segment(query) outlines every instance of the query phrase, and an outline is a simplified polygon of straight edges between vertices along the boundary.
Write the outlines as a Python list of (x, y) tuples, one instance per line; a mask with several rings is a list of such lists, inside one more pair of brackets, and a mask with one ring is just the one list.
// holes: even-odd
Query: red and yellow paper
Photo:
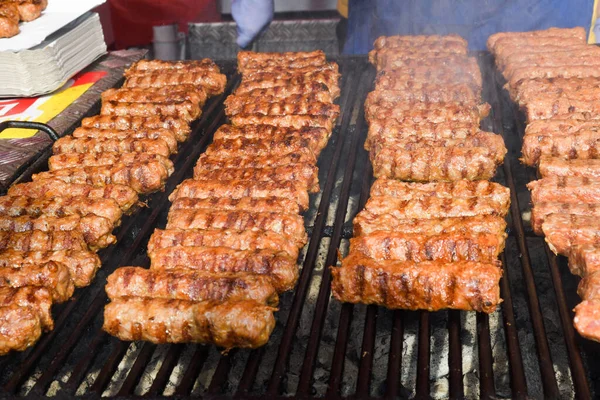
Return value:
[[(88, 72), (77, 75), (68, 81), (62, 88), (51, 94), (38, 97), (28, 98), (0, 99), (0, 122), (8, 120), (31, 121), (36, 122), (47, 123), (63, 111), (71, 104), (87, 91), (91, 86), (105, 76), (107, 72), (102, 71), (98, 72)], [(27, 138), (32, 136), (38, 131), (34, 130), (14, 129), (7, 129), (0, 133), (0, 139), (4, 139)]]

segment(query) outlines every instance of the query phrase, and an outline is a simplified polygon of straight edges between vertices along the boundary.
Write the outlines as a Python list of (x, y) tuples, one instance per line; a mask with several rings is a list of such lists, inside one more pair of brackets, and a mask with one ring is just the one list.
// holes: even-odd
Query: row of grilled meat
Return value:
[(185, 77), (175, 85), (156, 88), (151, 84), (135, 85), (132, 81), (152, 77), (148, 82), (175, 76), (185, 76), (189, 70), (205, 74), (212, 69), (222, 83), (220, 91), (224, 90), (225, 78), (212, 62), (172, 63), (140, 61), (128, 70), (125, 88), (105, 92), (102, 96), (101, 115), (84, 119), (81, 126), (72, 134), (56, 141), (49, 162), (49, 171), (34, 175), (31, 182), (14, 184), (0, 200), (0, 346), (0, 355), (15, 350), (23, 350), (37, 341), (42, 331), (52, 329), (51, 304), (69, 300), (75, 288), (89, 285), (101, 263), (95, 252), (116, 242), (112, 230), (120, 224), (122, 215), (133, 212), (139, 202), (139, 196), (163, 189), (167, 178), (174, 170), (169, 156), (177, 151), (178, 143), (186, 139), (190, 131), (189, 122), (199, 116), (207, 95), (202, 81), (192, 81)]
[(301, 212), (309, 208), (309, 194), (319, 191), (317, 158), (330, 136), (340, 108), (332, 102), (339, 96), (337, 63), (328, 63), (322, 51), (307, 53), (263, 53), (239, 52), (237, 65), (243, 79), (235, 92), (225, 100), (225, 109), (231, 123), (222, 126), (215, 132), (213, 141), (194, 167), (194, 176), (180, 184), (170, 196), (172, 202), (166, 227), (155, 231), (148, 244), (150, 268), (122, 267), (109, 277), (106, 289), (111, 301), (105, 308), (103, 329), (124, 340), (145, 340), (157, 343), (197, 342), (214, 344), (227, 349), (235, 347), (255, 348), (266, 344), (275, 325), (275, 313), (279, 294), (293, 288), (298, 277), (297, 259), (307, 237)]
[[(365, 106), (365, 116), (370, 125), (365, 146), (369, 152), (376, 180), (371, 189), (369, 200), (354, 220), (354, 237), (350, 242), (349, 254), (338, 268), (332, 268), (334, 296), (341, 301), (382, 305), (389, 308), (437, 310), (447, 308), (492, 312), (501, 301), (498, 283), (503, 273), (497, 257), (504, 249), (506, 224), (504, 218), (508, 211), (510, 196), (507, 188), (485, 180), (493, 177), (506, 152), (502, 137), (480, 130), (480, 121), (489, 113), (489, 106), (481, 103), (481, 76), (476, 59), (467, 56), (467, 42), (457, 36), (396, 36), (378, 38), (369, 57), (378, 70), (374, 91), (368, 95)], [(410, 183), (401, 181), (431, 182), (427, 183)]]
[(0, 38), (7, 38), (15, 36), (20, 32), (19, 25), (19, 21), (30, 22), (40, 17), (42, 12), (46, 9), (49, 0), (0, 0)]
[(582, 336), (600, 341), (599, 317), (600, 309), (600, 276), (596, 271), (600, 270), (600, 240), (600, 228), (597, 209), (600, 205), (600, 155), (598, 148), (600, 141), (600, 109), (597, 98), (600, 93), (600, 47), (586, 44), (586, 33), (584, 28), (562, 29), (553, 28), (548, 30), (518, 33), (504, 33), (493, 35), (488, 39), (488, 47), (495, 57), (497, 66), (507, 80), (506, 86), (511, 97), (525, 113), (527, 123), (522, 150), (522, 160), (526, 165), (538, 167), (541, 179), (530, 183), (532, 206), (531, 224), (536, 234), (543, 235), (553, 253), (568, 256), (571, 272), (582, 277), (578, 291), (584, 301), (575, 308), (575, 327)]

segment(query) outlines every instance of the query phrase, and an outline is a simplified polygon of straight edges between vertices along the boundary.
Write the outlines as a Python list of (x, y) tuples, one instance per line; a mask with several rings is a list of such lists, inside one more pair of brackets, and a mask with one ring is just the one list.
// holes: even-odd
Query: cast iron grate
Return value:
[[(525, 185), (532, 174), (517, 162), (523, 125), (501, 88), (489, 56), (483, 53), (480, 58), (486, 84), (484, 96), (493, 106), (493, 116), (485, 122), (485, 128), (504, 135), (510, 152), (496, 179), (511, 188), (512, 204), (509, 219), (510, 233), (502, 260), (506, 272), (501, 282), (502, 305), (496, 313), (489, 315), (455, 311), (429, 312), (392, 311), (372, 306), (341, 304), (330, 298), (330, 274), (327, 266), (334, 265), (347, 250), (353, 216), (363, 207), (373, 178), (367, 153), (362, 147), (367, 131), (362, 106), (376, 74), (364, 57), (338, 58), (342, 75), (341, 117), (319, 162), (322, 191), (311, 198), (311, 208), (304, 217), (311, 239), (299, 259), (302, 270), (296, 291), (282, 295), (277, 326), (267, 346), (256, 350), (234, 350), (222, 355), (214, 347), (191, 344), (161, 345), (122, 342), (102, 332), (102, 309), (107, 300), (103, 288), (108, 275), (121, 265), (148, 265), (145, 246), (154, 228), (164, 226), (169, 205), (167, 196), (179, 182), (191, 176), (194, 163), (225, 119), (222, 101), (239, 80), (230, 62), (224, 65), (230, 79), (226, 94), (209, 102), (201, 120), (195, 124), (191, 137), (175, 157), (176, 172), (168, 181), (166, 192), (149, 196), (148, 207), (125, 219), (118, 231), (119, 243), (102, 252), (103, 267), (92, 286), (78, 291), (72, 301), (55, 308), (56, 328), (30, 350), (0, 358), (0, 397), (54, 397), (58, 398), (115, 396), (124, 398), (145, 397), (264, 398), (460, 398), (590, 398), (598, 391), (598, 344), (580, 340), (573, 330), (570, 310), (577, 301), (574, 278), (566, 271), (564, 259), (554, 257), (522, 218), (530, 207)], [(25, 179), (46, 163), (36, 161), (21, 179)]]

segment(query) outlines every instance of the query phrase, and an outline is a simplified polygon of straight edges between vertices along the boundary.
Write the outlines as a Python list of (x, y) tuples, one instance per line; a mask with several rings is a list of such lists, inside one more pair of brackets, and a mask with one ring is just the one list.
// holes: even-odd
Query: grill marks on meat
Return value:
[(237, 96), (257, 89), (263, 89), (281, 86), (291, 86), (304, 85), (316, 82), (325, 85), (333, 98), (339, 97), (340, 93), (340, 89), (338, 85), (339, 73), (329, 70), (318, 71), (301, 74), (295, 74), (291, 71), (286, 73), (270, 72), (258, 72), (247, 78), (242, 78), (242, 81), (236, 91)]
[(86, 250), (87, 248), (85, 241), (81, 232), (77, 231), (52, 231), (46, 232), (38, 230), (31, 230), (33, 231), (16, 232), (0, 231), (0, 251), (10, 249), (27, 252), (28, 251), (49, 251), (72, 250)]
[[(133, 189), (126, 185), (110, 184), (103, 186), (97, 186), (86, 184), (81, 184), (67, 183), (57, 179), (41, 179), (34, 182), (20, 183), (12, 186), (8, 191), (8, 196), (23, 196), (31, 198), (49, 198), (62, 197), (67, 194), (71, 197), (78, 197), (90, 199), (101, 199), (112, 200), (116, 202), (123, 212), (126, 212), (138, 203), (138, 195)], [(95, 212), (91, 211), (85, 211), (84, 215)], [(95, 210), (106, 209), (105, 205)], [(103, 213), (99, 215), (105, 216)]]
[(545, 219), (542, 225), (542, 232), (544, 233), (546, 242), (550, 248), (554, 253), (568, 256), (571, 248), (576, 245), (592, 245), (596, 246), (600, 245), (600, 224), (597, 217), (586, 215), (562, 214), (549, 214)]
[(404, 91), (392, 90), (388, 90), (384, 87), (378, 87), (376, 81), (376, 90), (369, 93), (367, 99), (367, 103), (375, 103), (383, 101), (390, 102), (421, 102), (434, 103), (457, 102), (467, 104), (479, 104), (480, 100), (480, 96), (473, 91), (470, 87), (464, 84), (446, 85), (430, 84), (426, 84), (418, 90)]
[(293, 258), (297, 260), (299, 251), (298, 246), (285, 235), (266, 230), (243, 230), (243, 231), (231, 229), (194, 229), (190, 230), (180, 229), (171, 229), (161, 230), (157, 229), (152, 235), (148, 244), (148, 253), (152, 253), (158, 249), (167, 248), (176, 246), (193, 247), (226, 247), (239, 250), (249, 250), (254, 249), (278, 251), (283, 251)]
[(48, 289), (41, 287), (25, 286), (20, 288), (0, 287), (0, 308), (15, 306), (21, 307), (32, 310), (36, 315), (43, 330), (53, 330), (54, 324), (50, 310), (52, 303), (52, 296)]
[(482, 83), (482, 79), (477, 62), (475, 58), (463, 58), (461, 62), (456, 65), (445, 65), (442, 63), (436, 63), (436, 65), (424, 65), (413, 67), (403, 67), (397, 70), (383, 70), (378, 73), (376, 81), (376, 89), (400, 90), (409, 89), (416, 83), (423, 84), (451, 85), (459, 83), (468, 85), (472, 90), (481, 91)]
[(497, 263), (484, 263), (469, 261), (446, 263), (425, 261), (420, 263), (397, 261), (379, 262), (355, 253), (347, 257), (339, 268), (332, 268), (333, 279), (332, 290), (334, 297), (343, 302), (381, 305), (393, 309), (422, 309), (433, 311), (448, 308), (492, 313), (500, 302), (499, 283), (502, 271)]
[(103, 329), (110, 334), (126, 341), (144, 340), (156, 343), (185, 343), (189, 342), (210, 343), (228, 349), (233, 347), (252, 348), (260, 347), (266, 343), (275, 325), (274, 308), (249, 300), (219, 303), (213, 302), (192, 302), (181, 300), (138, 298), (127, 298), (114, 301), (105, 306)]
[[(219, 67), (210, 59), (207, 58), (199, 60), (173, 61), (151, 60), (147, 60), (143, 59), (138, 61), (124, 72), (125, 77), (139, 75), (143, 75), (149, 72), (178, 71), (182, 71), (186, 72), (190, 71), (199, 70), (219, 73), (220, 71)], [(162, 88), (158, 90), (168, 90), (168, 88)]]
[(232, 102), (226, 105), (226, 111), (229, 116), (234, 116), (239, 114), (246, 115), (281, 116), (290, 115), (294, 116), (297, 115), (323, 116), (334, 118), (338, 117), (340, 111), (339, 106), (328, 102), (324, 102), (309, 96), (294, 96), (283, 100), (273, 99), (256, 99), (251, 103), (236, 104)]
[(172, 204), (171, 210), (190, 209), (200, 209), (244, 211), (278, 212), (283, 213), (298, 214), (300, 211), (298, 204), (292, 200), (278, 197), (268, 197), (262, 198), (248, 197), (244, 197), (237, 199), (233, 199), (224, 197), (204, 198), (191, 198), (184, 197), (176, 199)]
[(224, 180), (205, 180), (201, 181), (191, 180), (186, 180), (176, 188), (169, 198), (172, 201), (182, 197), (199, 198), (223, 198), (240, 199), (244, 197), (254, 197), (258, 198), (279, 197), (292, 200), (296, 202), (302, 210), (307, 210), (309, 202), (309, 196), (307, 190), (303, 185), (296, 182), (284, 181), (279, 181), (275, 182), (271, 181), (235, 180), (226, 181)]
[(91, 128), (103, 130), (115, 130), (119, 131), (126, 130), (144, 131), (160, 129), (165, 129), (171, 131), (175, 136), (179, 142), (185, 141), (191, 132), (191, 129), (187, 122), (177, 117), (157, 115), (148, 117), (128, 116), (102, 115), (82, 119), (82, 128)]
[(113, 152), (102, 152), (100, 153), (65, 153), (52, 156), (48, 162), (50, 170), (56, 170), (78, 166), (88, 166), (92, 167), (103, 166), (108, 166), (117, 164), (130, 165), (140, 162), (144, 162), (157, 161), (163, 164), (166, 169), (170, 171), (174, 171), (174, 166), (172, 161), (162, 155), (154, 154), (127, 152), (123, 153)]
[(270, 305), (276, 305), (278, 301), (278, 296), (268, 277), (243, 273), (223, 275), (193, 271), (186, 269), (163, 271), (150, 270), (137, 267), (122, 267), (115, 271), (109, 278), (105, 289), (109, 299), (113, 301), (120, 298), (135, 297), (146, 297), (177, 300), (183, 300), (196, 302), (203, 301), (229, 301), (252, 300)]
[(42, 287), (47, 289), (51, 295), (53, 301), (58, 303), (66, 301), (73, 295), (74, 287), (68, 268), (62, 264), (54, 262), (48, 262), (48, 263), (31, 266), (24, 268), (20, 267), (14, 268), (0, 268), (0, 288)]
[(150, 161), (146, 162), (139, 162), (129, 165), (118, 164), (108, 167), (75, 167), (41, 173), (33, 175), (32, 179), (35, 181), (46, 179), (57, 179), (67, 183), (85, 184), (99, 186), (114, 184), (125, 185), (130, 187), (139, 193), (148, 194), (162, 189), (169, 175), (169, 171), (160, 161)]
[[(236, 137), (232, 138), (215, 139), (211, 145), (206, 149), (205, 153), (207, 157), (215, 157), (226, 158), (240, 156), (257, 159), (262, 158), (282, 156), (292, 153), (312, 153), (312, 143), (311, 139), (302, 136), (298, 138), (288, 137), (281, 141), (273, 139)], [(316, 159), (313, 154), (313, 160)]]
[(145, 103), (152, 103), (167, 104), (188, 101), (196, 105), (201, 108), (207, 100), (207, 95), (202, 89), (192, 85), (175, 85), (171, 87), (139, 89), (110, 89), (102, 93), (101, 97), (103, 102)]
[(279, 293), (293, 288), (298, 278), (298, 270), (295, 259), (283, 252), (275, 252), (268, 250), (239, 250), (223, 247), (187, 247), (178, 246), (157, 250), (150, 255), (152, 270), (171, 270), (175, 268), (186, 268), (194, 270), (215, 273), (238, 273), (242, 272), (268, 276)]
[(365, 103), (365, 117), (369, 123), (373, 120), (381, 120), (394, 119), (400, 122), (431, 122), (436, 123), (454, 121), (468, 122), (477, 124), (488, 115), (490, 109), (489, 105), (475, 106), (467, 107), (459, 103), (438, 103), (434, 106), (427, 103), (392, 103), (381, 101), (374, 103)]
[(600, 159), (580, 159), (566, 160), (557, 158), (544, 157), (540, 159), (539, 170), (542, 177), (564, 177), (573, 176), (592, 179), (600, 178)]
[(162, 71), (158, 72), (154, 71), (146, 73), (142, 75), (135, 75), (128, 77), (124, 85), (125, 88), (157, 88), (169, 86), (188, 84), (200, 87), (210, 96), (214, 96), (224, 92), (226, 83), (226, 76), (218, 72), (204, 71), (195, 71), (176, 70), (172, 71)]
[[(42, 329), (41, 321), (36, 311), (31, 307), (24, 307), (14, 304), (4, 306), (0, 306), (0, 326), (3, 326), (0, 330), (0, 355), (5, 355), (12, 351), (23, 351), (38, 341), (41, 335)], [(3, 24), (0, 7), (0, 36), (3, 36), (2, 25)]]
[(72, 136), (75, 138), (92, 138), (108, 140), (141, 139), (159, 139), (165, 142), (169, 149), (170, 153), (177, 153), (178, 140), (177, 136), (170, 130), (164, 128), (150, 129), (142, 128), (138, 130), (121, 130), (109, 129), (87, 128), (80, 127), (75, 130)]
[(161, 155), (167, 158), (171, 153), (169, 147), (162, 139), (133, 139), (129, 138), (121, 139), (78, 138), (74, 138), (71, 136), (60, 138), (53, 146), (53, 150), (54, 154), (71, 153), (91, 153), (114, 152), (118, 153), (125, 152), (148, 153)]
[(132, 116), (148, 117), (155, 115), (161, 115), (177, 117), (187, 122), (191, 122), (200, 116), (201, 110), (199, 105), (188, 100), (178, 101), (180, 102), (163, 103), (141, 102), (131, 102), (103, 101), (101, 111), (101, 115)]
[(542, 158), (546, 157), (554, 159), (559, 163), (563, 160), (585, 160), (591, 164), (594, 163), (590, 160), (600, 158), (600, 132), (588, 131), (578, 131), (577, 133), (566, 135), (544, 135), (526, 134), (523, 139), (522, 158), (523, 163), (527, 165), (534, 166), (538, 164)]
[(321, 50), (309, 52), (296, 52), (272, 53), (263, 52), (259, 53), (247, 51), (240, 51), (237, 56), (238, 64), (238, 70), (241, 74), (245, 74), (254, 70), (261, 70), (265, 68), (278, 67), (291, 69), (312, 66), (318, 67), (327, 63), (325, 53)]

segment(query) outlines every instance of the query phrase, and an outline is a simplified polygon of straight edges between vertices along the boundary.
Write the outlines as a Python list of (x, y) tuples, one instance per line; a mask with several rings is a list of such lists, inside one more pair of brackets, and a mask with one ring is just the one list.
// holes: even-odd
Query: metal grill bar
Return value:
[(452, 399), (461, 399), (464, 397), (464, 393), (462, 371), (462, 353), (460, 336), (461, 324), (460, 312), (456, 310), (450, 310), (448, 314), (449, 350), (449, 397)]

